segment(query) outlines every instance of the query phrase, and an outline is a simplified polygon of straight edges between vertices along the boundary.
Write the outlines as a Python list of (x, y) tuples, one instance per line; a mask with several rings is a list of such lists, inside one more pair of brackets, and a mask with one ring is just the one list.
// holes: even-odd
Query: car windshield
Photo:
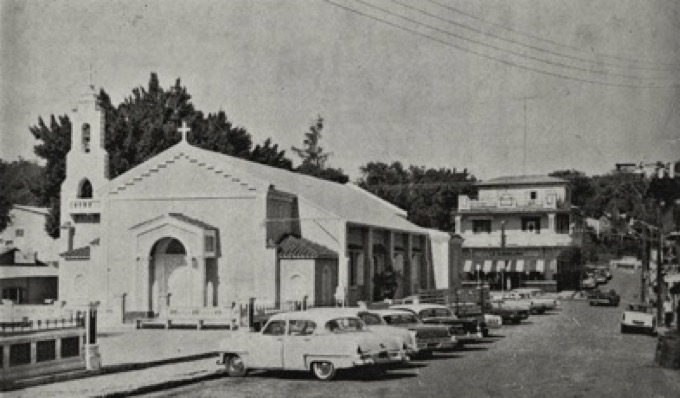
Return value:
[(419, 323), (418, 318), (413, 314), (403, 313), (405, 314), (396, 314), (384, 315), (383, 318), (387, 324), (392, 325), (408, 324)]
[(360, 313), (360, 317), (363, 322), (367, 325), (371, 326), (372, 325), (379, 325), (383, 324), (379, 316), (375, 314), (365, 313), (361, 314)]
[(646, 305), (634, 304), (630, 304), (629, 306), (629, 310), (631, 311), (638, 312), (642, 312), (646, 313), (647, 311), (647, 307)]
[(365, 325), (361, 319), (354, 317), (345, 317), (341, 318), (338, 318), (328, 321), (325, 326), (325, 329), (333, 333), (341, 333), (361, 331), (365, 330)]
[(452, 312), (448, 309), (444, 308), (429, 308), (421, 311), (420, 311), (419, 315), (421, 319), (424, 318), (449, 317), (453, 316)]

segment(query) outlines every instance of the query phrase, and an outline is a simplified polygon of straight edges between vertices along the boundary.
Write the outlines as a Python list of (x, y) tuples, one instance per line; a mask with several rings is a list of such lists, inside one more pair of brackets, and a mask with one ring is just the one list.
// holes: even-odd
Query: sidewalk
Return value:
[(24, 382), (25, 388), (4, 392), (2, 397), (43, 397), (122, 396), (134, 393), (148, 392), (185, 384), (195, 381), (223, 376), (223, 368), (216, 364), (219, 342), (233, 332), (225, 330), (180, 330), (146, 329), (138, 330), (133, 327), (120, 327), (120, 328), (101, 330), (98, 340), (102, 361), (102, 370), (94, 372), (80, 372), (52, 377), (44, 377)]

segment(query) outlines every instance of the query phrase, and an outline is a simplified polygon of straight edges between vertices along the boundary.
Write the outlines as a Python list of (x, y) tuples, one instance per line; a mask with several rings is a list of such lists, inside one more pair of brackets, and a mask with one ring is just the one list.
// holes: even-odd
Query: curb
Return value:
[(110, 398), (125, 397), (135, 395), (146, 394), (179, 387), (196, 383), (215, 379), (223, 377), (228, 373), (223, 369), (211, 371), (205, 374), (167, 381), (160, 382), (113, 392), (109, 392), (101, 395), (95, 395), (95, 397)]
[(159, 366), (168, 365), (184, 362), (189, 362), (218, 356), (218, 351), (196, 354), (148, 362), (120, 364), (107, 366), (97, 370), (82, 370), (65, 373), (59, 373), (35, 377), (28, 379), (14, 381), (8, 386), (1, 388), (0, 391), (14, 391), (46, 384), (56, 383), (86, 378), (113, 374), (150, 368)]

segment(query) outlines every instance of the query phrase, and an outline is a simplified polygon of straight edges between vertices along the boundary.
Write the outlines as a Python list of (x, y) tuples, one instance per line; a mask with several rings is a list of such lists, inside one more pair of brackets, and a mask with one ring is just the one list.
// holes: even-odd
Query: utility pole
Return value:
[(645, 284), (645, 273), (649, 268), (649, 255), (647, 249), (647, 244), (648, 228), (645, 226), (642, 237), (641, 242), (642, 240), (642, 260), (641, 279), (640, 288), (641, 286), (640, 302), (643, 303), (645, 302), (646, 293)]
[(663, 289), (662, 270), (663, 252), (662, 254), (663, 246), (663, 226), (661, 214), (663, 202), (657, 203), (658, 237), (657, 260), (656, 278), (657, 286), (657, 319), (659, 324), (663, 321), (664, 311), (663, 306), (664, 300)]

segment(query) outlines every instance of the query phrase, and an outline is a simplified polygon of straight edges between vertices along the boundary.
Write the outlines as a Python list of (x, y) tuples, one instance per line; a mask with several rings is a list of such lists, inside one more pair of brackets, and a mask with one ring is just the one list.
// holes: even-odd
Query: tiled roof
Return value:
[(293, 237), (295, 236), (289, 236), (282, 241), (278, 246), (278, 252), (279, 258), (337, 258), (337, 253), (334, 251), (326, 247), (303, 238)]
[(500, 177), (477, 183), (475, 185), (480, 187), (491, 186), (514, 185), (561, 185), (568, 184), (568, 181), (559, 178), (543, 175), (522, 175), (520, 176), (510, 176)]
[(169, 213), (168, 215), (179, 220), (196, 226), (203, 229), (207, 229), (212, 230), (216, 229), (216, 228), (208, 224), (198, 220), (189, 217), (181, 213)]
[(71, 260), (86, 260), (90, 259), (90, 246), (83, 247), (77, 248), (60, 254), (60, 256), (66, 259)]

